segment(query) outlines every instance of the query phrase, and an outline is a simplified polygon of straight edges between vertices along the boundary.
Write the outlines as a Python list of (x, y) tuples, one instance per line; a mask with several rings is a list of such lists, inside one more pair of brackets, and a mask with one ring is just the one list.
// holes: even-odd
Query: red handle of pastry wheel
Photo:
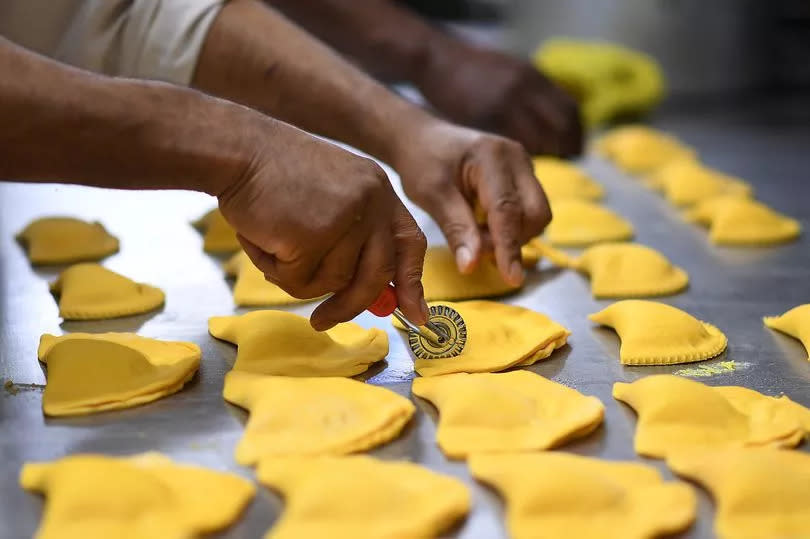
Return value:
[(386, 288), (384, 288), (378, 297), (366, 310), (379, 317), (385, 317), (390, 315), (398, 308), (398, 302), (395, 289), (393, 285), (389, 284)]
[(437, 341), (440, 345), (451, 338), (444, 329), (440, 327), (430, 320), (426, 321), (425, 326), (431, 332), (426, 332), (421, 328), (409, 321), (398, 308), (398, 304), (395, 287), (389, 284), (380, 294), (376, 300), (366, 309), (379, 317), (385, 317), (392, 314), (410, 331), (418, 333), (430, 341)]

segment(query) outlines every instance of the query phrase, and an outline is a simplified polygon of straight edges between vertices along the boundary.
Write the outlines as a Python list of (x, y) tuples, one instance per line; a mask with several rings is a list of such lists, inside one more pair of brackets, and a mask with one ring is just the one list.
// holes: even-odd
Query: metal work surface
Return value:
[[(0, 184), (0, 379), (14, 381), (16, 393), (0, 392), (0, 537), (28, 537), (35, 531), (42, 512), (42, 499), (17, 488), (17, 474), (24, 461), (53, 459), (83, 451), (122, 455), (156, 449), (175, 459), (252, 477), (252, 471), (235, 465), (232, 454), (248, 415), (221, 399), (223, 376), (233, 363), (236, 348), (207, 335), (207, 318), (236, 312), (218, 260), (201, 252), (201, 237), (188, 223), (215, 205), (207, 196), (180, 192), (130, 193), (64, 186)], [(633, 221), (639, 242), (655, 247), (689, 272), (691, 285), (685, 293), (662, 299), (720, 327), (729, 337), (729, 349), (720, 357), (703, 364), (734, 360), (737, 369), (700, 380), (713, 385), (741, 385), (774, 395), (783, 393), (810, 407), (810, 364), (800, 342), (762, 327), (761, 316), (779, 314), (810, 299), (810, 177), (810, 122), (793, 111), (810, 109), (806, 101), (772, 106), (724, 106), (661, 113), (655, 122), (697, 147), (707, 163), (753, 182), (759, 199), (802, 221), (805, 232), (799, 242), (772, 248), (721, 248), (709, 244), (705, 230), (685, 223), (665, 201), (596, 156), (585, 157), (581, 163), (607, 190), (606, 204)], [(41, 333), (131, 331), (150, 337), (196, 342), (204, 353), (199, 374), (179, 393), (139, 408), (69, 419), (45, 419), (40, 408), (45, 375), (35, 356)], [(623, 367), (618, 362), (618, 339), (611, 330), (597, 328), (585, 317), (610, 303), (592, 299), (586, 278), (574, 272), (542, 267), (530, 275), (524, 291), (503, 300), (544, 312), (573, 331), (568, 346), (529, 369), (601, 399), (606, 407), (605, 424), (590, 436), (565, 446), (563, 450), (600, 458), (639, 460), (631, 447), (636, 418), (631, 410), (611, 399), (612, 383), (697, 366)], [(159, 286), (167, 292), (166, 306), (157, 313), (102, 322), (61, 322), (47, 286), (61, 268), (33, 269), (12, 237), (32, 219), (46, 215), (71, 215), (100, 222), (121, 239), (121, 252), (105, 260), (104, 265), (131, 278)], [(474, 510), (450, 536), (469, 538), (505, 538), (503, 506), (494, 492), (472, 481), (463, 462), (448, 462), (435, 445), (436, 412), (428, 403), (417, 399), (417, 415), (400, 438), (371, 453), (386, 459), (409, 459), (462, 479), (472, 489)], [(357, 320), (361, 325), (387, 328), (392, 348), (385, 364), (371, 371), (369, 380), (409, 397), (413, 370), (405, 339), (384, 320), (365, 313)], [(246, 514), (222, 537), (261, 537), (272, 525), (283, 507), (281, 499), (262, 487)], [(701, 503), (696, 524), (682, 537), (711, 537), (713, 510), (707, 493), (697, 488)], [(417, 212), (432, 241), (441, 240), (435, 227)], [(641, 459), (661, 469), (667, 478), (672, 476), (659, 461)], [(307, 315), (312, 305), (293, 309)]]

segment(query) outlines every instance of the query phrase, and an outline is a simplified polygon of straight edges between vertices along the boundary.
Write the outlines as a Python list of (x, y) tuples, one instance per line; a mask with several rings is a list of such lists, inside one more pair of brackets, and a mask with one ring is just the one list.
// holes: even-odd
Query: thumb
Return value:
[(461, 273), (468, 274), (474, 270), (478, 262), (481, 251), (481, 241), (480, 232), (471, 207), (460, 191), (453, 189), (443, 195), (441, 202), (431, 213), (441, 229), (456, 260), (456, 265)]

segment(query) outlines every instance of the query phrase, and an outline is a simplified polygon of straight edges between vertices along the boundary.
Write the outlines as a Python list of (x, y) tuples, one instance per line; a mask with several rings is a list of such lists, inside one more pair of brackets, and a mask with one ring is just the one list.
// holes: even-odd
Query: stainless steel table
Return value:
[[(93, 452), (121, 455), (156, 449), (179, 460), (252, 477), (251, 470), (236, 466), (231, 455), (247, 414), (221, 400), (222, 378), (234, 360), (235, 348), (208, 336), (207, 317), (235, 312), (218, 260), (202, 253), (200, 236), (187, 224), (215, 204), (204, 195), (174, 192), (129, 193), (65, 186), (0, 184), (0, 378), (13, 381), (17, 392), (0, 391), (0, 537), (29, 537), (37, 527), (43, 505), (40, 497), (19, 490), (15, 479), (23, 461), (53, 459), (72, 453)], [(771, 394), (784, 394), (810, 407), (810, 365), (800, 343), (762, 327), (761, 318), (810, 301), (810, 208), (810, 117), (810, 100), (758, 101), (740, 104), (718, 103), (661, 112), (655, 122), (697, 147), (707, 163), (753, 182), (762, 201), (802, 220), (806, 233), (797, 243), (771, 248), (722, 248), (709, 245), (705, 231), (685, 223), (667, 203), (597, 157), (586, 157), (581, 164), (607, 188), (607, 204), (634, 222), (638, 241), (659, 249), (691, 274), (690, 290), (664, 300), (720, 327), (729, 336), (729, 350), (716, 361), (734, 360), (736, 370), (700, 380), (713, 384), (738, 384)], [(45, 419), (39, 406), (45, 377), (35, 355), (39, 334), (78, 331), (135, 331), (149, 337), (196, 341), (203, 349), (200, 374), (178, 394), (138, 408), (72, 419)], [(586, 280), (579, 274), (546, 268), (530, 275), (525, 291), (504, 300), (546, 313), (572, 330), (570, 344), (530, 370), (602, 399), (607, 408), (604, 426), (586, 438), (568, 445), (563, 450), (608, 459), (638, 459), (632, 448), (635, 414), (609, 396), (612, 384), (651, 374), (678, 371), (681, 367), (622, 367), (618, 361), (618, 340), (613, 332), (594, 327), (585, 317), (609, 303), (592, 300)], [(58, 274), (58, 268), (32, 269), (12, 236), (33, 218), (62, 213), (101, 221), (121, 239), (121, 252), (105, 260), (105, 265), (130, 277), (162, 287), (168, 300), (161, 312), (104, 322), (61, 322), (46, 285)], [(417, 416), (399, 439), (371, 453), (386, 459), (410, 459), (463, 480), (473, 492), (474, 511), (450, 536), (469, 538), (505, 538), (502, 504), (493, 492), (471, 480), (463, 463), (447, 461), (434, 444), (436, 412), (425, 402), (417, 400)], [(358, 323), (386, 327), (392, 344), (386, 365), (371, 372), (370, 381), (408, 396), (413, 367), (403, 340), (385, 321), (363, 314)], [(280, 499), (263, 487), (243, 518), (224, 537), (259, 537), (270, 527), (284, 505)], [(709, 497), (700, 489), (699, 520), (684, 537), (711, 537), (713, 509)], [(440, 240), (437, 230), (421, 212), (416, 212), (432, 240)], [(648, 461), (671, 477), (660, 461)], [(306, 315), (310, 306), (293, 309)]]

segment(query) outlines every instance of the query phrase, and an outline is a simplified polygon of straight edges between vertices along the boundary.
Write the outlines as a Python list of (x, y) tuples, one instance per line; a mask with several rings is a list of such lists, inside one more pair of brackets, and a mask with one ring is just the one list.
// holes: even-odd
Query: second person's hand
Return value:
[(520, 142), (533, 154), (549, 154), (561, 156), (572, 156), (580, 153), (583, 145), (583, 129), (576, 101), (527, 61), (496, 51), (479, 48), (442, 35), (427, 49), (431, 52), (418, 75), (417, 85), (430, 102), (434, 106), (452, 121), (500, 134)]
[(426, 322), (427, 312), (421, 281), (426, 240), (415, 221), (394, 192), (384, 171), (377, 164), (280, 122), (269, 120), (258, 128), (250, 162), (240, 177), (219, 194), (219, 206), (226, 220), (234, 227), (247, 254), (268, 279), (296, 298), (313, 298), (332, 293), (312, 314), (311, 323), (316, 330), (324, 330), (355, 317), (369, 306), (389, 282), (396, 283), (398, 300), (403, 313), (417, 325)]

